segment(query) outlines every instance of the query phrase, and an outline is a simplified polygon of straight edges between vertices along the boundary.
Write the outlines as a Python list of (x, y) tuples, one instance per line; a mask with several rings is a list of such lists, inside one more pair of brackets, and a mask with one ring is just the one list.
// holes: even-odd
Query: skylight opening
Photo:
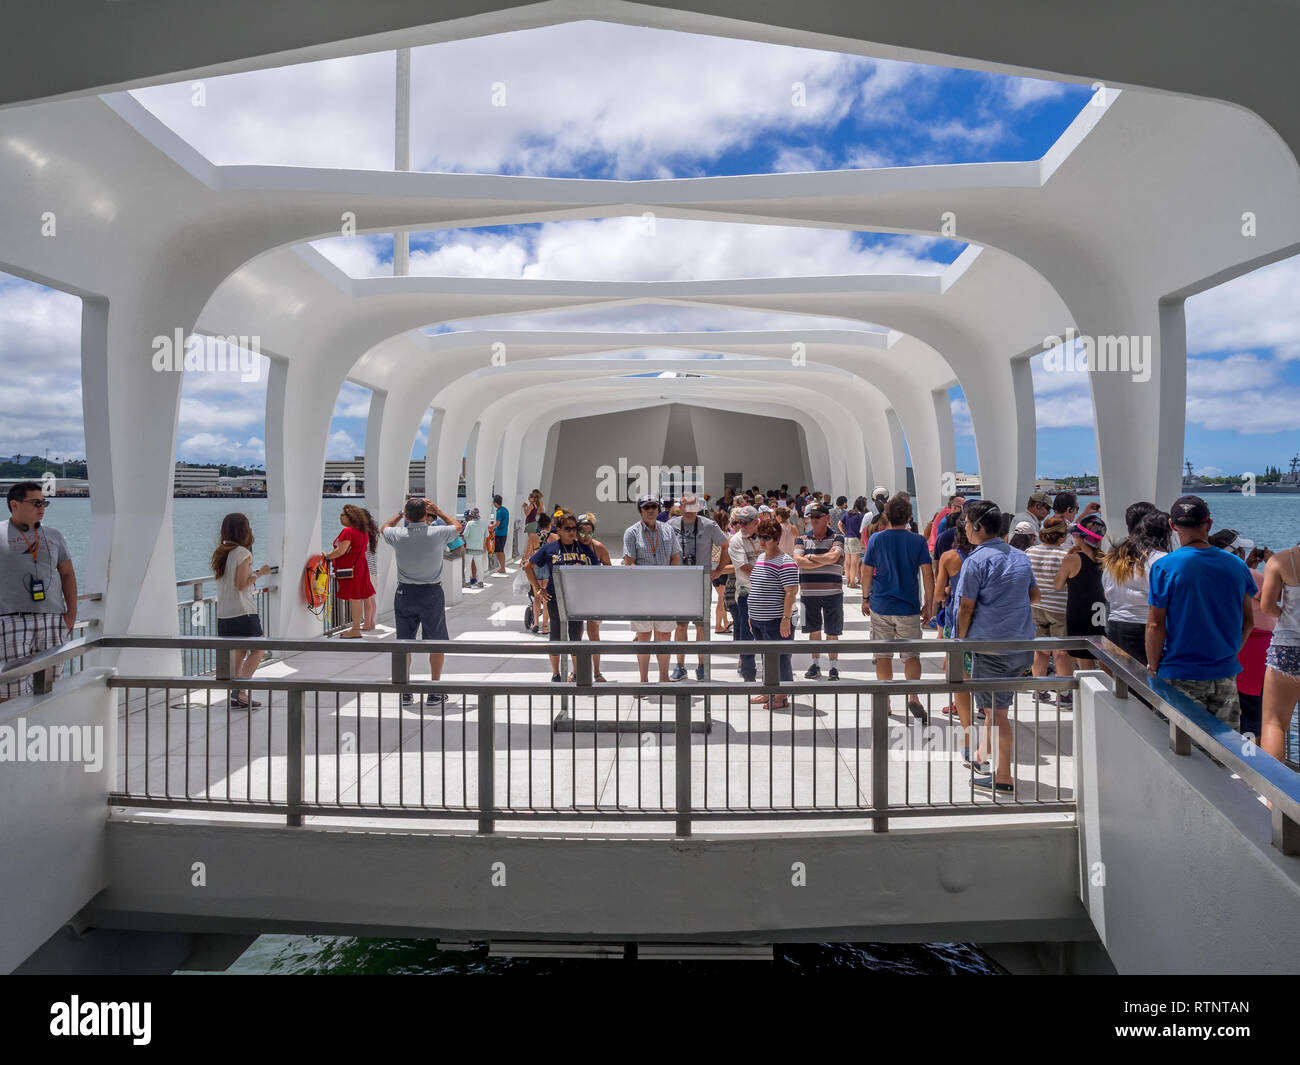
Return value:
[[(411, 169), (422, 171), (629, 179), (772, 173), (1036, 159), (1058, 138), (1091, 96), (1088, 86), (651, 28), (584, 21), (424, 46), (411, 50)], [(248, 164), (394, 170), (395, 54), (381, 52), (134, 90), (135, 98), (208, 159), (218, 165)]]

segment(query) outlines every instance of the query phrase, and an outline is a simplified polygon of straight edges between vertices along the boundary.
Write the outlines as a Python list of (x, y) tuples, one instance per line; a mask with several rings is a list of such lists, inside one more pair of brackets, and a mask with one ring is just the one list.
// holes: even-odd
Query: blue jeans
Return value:
[[(754, 638), (758, 640), (793, 640), (793, 625), (790, 635), (783, 637), (780, 632), (781, 619), (761, 620), (750, 618), (749, 622)], [(782, 681), (793, 681), (792, 662), (792, 655), (783, 653), (780, 657), (779, 673)]]
[[(748, 593), (737, 595), (736, 606), (729, 611), (733, 620), (733, 639), (737, 641), (748, 641), (754, 639), (748, 616)], [(739, 666), (743, 680), (753, 682), (757, 676), (755, 656), (743, 654), (739, 656)]]

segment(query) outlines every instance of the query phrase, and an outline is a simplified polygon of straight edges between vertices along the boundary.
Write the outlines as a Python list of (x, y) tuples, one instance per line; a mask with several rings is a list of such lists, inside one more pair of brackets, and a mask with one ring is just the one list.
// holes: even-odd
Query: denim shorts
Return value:
[(1270, 644), (1266, 654), (1266, 667), (1293, 679), (1300, 679), (1300, 646), (1280, 644), (1275, 642)]
[[(1009, 652), (1000, 654), (974, 653), (970, 679), (990, 680), (999, 678), (1019, 679), (1032, 662), (1033, 652)], [(974, 693), (976, 706), (981, 709), (995, 708), (1001, 711), (1013, 707), (1015, 693), (1011, 691), (983, 692)]]

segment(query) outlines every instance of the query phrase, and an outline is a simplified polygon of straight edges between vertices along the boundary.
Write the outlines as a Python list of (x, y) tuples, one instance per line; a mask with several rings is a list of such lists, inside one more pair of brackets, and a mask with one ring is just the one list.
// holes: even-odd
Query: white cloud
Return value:
[[(946, 270), (946, 264), (928, 256), (938, 241), (928, 237), (880, 237), (867, 246), (855, 232), (635, 216), (555, 222), (515, 227), (506, 232), (455, 230), (434, 235), (434, 247), (411, 250), (411, 275), (636, 281), (746, 278), (751, 277), (892, 273), (934, 275)], [(322, 240), (313, 245), (332, 261), (355, 276), (391, 276), (391, 265), (380, 261), (381, 248), (365, 237)]]
[(1295, 299), (1300, 287), (1300, 255), (1266, 266), (1188, 299), (1185, 304), (1187, 345), (1190, 354), (1234, 350), (1272, 348), (1279, 358), (1286, 360), (1300, 359), (1300, 300)]
[(372, 390), (346, 380), (341, 387), (332, 416), (334, 418), (368, 418), (372, 396)]
[(328, 438), (326, 455), (326, 459), (351, 459), (363, 453), (350, 434), (340, 429), (330, 433)]

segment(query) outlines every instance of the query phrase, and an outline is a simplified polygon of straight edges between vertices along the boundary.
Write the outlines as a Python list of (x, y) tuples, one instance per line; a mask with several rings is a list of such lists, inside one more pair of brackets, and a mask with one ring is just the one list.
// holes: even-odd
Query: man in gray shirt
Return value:
[[(394, 604), (397, 639), (448, 640), (444, 594), (440, 583), (444, 548), (464, 531), (461, 523), (441, 510), (429, 499), (408, 499), (403, 512), (386, 521), (379, 534), (395, 551), (398, 581)], [(429, 654), (431, 680), (440, 681), (444, 660), (444, 654)], [(442, 704), (444, 697), (439, 693), (430, 693), (427, 698), (428, 705)], [(415, 698), (409, 693), (404, 693), (401, 700), (404, 705), (411, 705)], [(444, 525), (430, 525), (432, 518), (442, 519)]]
[[(707, 566), (711, 571), (711, 581), (716, 581), (727, 560), (723, 559), (715, 566), (712, 559), (712, 547), (727, 548), (729, 536), (711, 519), (699, 513), (700, 507), (697, 496), (688, 492), (681, 499), (682, 515), (670, 518), (667, 524), (676, 534), (681, 556), (681, 564), (687, 566)], [(670, 675), (670, 680), (684, 680), (687, 675), (684, 663), (685, 654), (678, 654), (676, 666)], [(682, 621), (676, 624), (674, 639), (680, 642), (688, 639), (688, 622)], [(696, 680), (704, 681), (704, 665), (702, 655), (697, 661)], [(697, 641), (705, 639), (704, 622), (695, 622)]]
[[(675, 533), (668, 525), (658, 522), (659, 502), (653, 494), (644, 494), (637, 500), (641, 519), (625, 531), (623, 541), (623, 565), (629, 566), (681, 565), (680, 547)], [(677, 625), (672, 620), (656, 619), (645, 621), (632, 621), (630, 625), (636, 642), (668, 641)], [(668, 681), (669, 654), (656, 655), (661, 682)], [(644, 684), (648, 681), (649, 655), (637, 655), (640, 679)]]
[[(57, 531), (41, 524), (48, 504), (38, 482), (30, 481), (16, 483), (8, 492), (9, 519), (0, 523), (0, 665), (59, 647), (72, 634), (77, 612), (77, 587), (74, 568), (63, 536)], [(32, 690), (31, 676), (0, 687), (0, 702)]]

